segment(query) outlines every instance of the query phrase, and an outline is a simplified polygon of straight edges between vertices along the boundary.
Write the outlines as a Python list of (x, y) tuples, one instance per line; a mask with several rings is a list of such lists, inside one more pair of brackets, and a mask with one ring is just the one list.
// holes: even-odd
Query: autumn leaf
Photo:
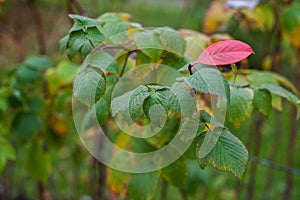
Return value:
[(198, 63), (209, 65), (224, 65), (233, 64), (242, 60), (243, 60), (249, 56), (249, 55), (254, 54), (254, 52), (251, 47), (247, 44), (243, 42), (236, 40), (224, 40), (226, 41), (221, 41), (213, 44), (206, 48), (200, 55), (196, 61), (196, 62), (190, 65), (193, 66)]

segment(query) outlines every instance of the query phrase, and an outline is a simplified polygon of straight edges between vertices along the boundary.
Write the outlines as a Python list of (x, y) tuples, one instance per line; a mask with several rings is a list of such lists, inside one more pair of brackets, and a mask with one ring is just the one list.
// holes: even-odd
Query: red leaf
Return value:
[(243, 42), (236, 40), (225, 40), (213, 44), (206, 48), (200, 55), (196, 61), (196, 62), (192, 64), (192, 66), (198, 63), (200, 63), (208, 65), (226, 65), (235, 63), (240, 61), (243, 60), (249, 56), (249, 55), (254, 54), (254, 52), (251, 47), (247, 44)]

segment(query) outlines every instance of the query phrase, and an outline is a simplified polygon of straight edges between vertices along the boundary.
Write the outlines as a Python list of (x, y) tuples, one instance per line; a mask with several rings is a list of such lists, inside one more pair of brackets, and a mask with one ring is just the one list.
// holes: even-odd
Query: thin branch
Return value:
[(73, 7), (74, 7), (79, 15), (86, 15), (86, 13), (80, 4), (77, 0), (67, 0), (67, 7), (68, 13), (75, 13), (73, 9)]
[(5, 23), (0, 22), (0, 34), (8, 38), (13, 42), (16, 49), (17, 59), (18, 62), (22, 62), (23, 61), (25, 57), (23, 43), (21, 38), (17, 36), (17, 34), (9, 29)]
[(46, 200), (45, 193), (45, 189), (43, 183), (40, 181), (39, 180), (37, 184), (39, 195), (39, 199), (42, 200)]
[(192, 75), (193, 74), (192, 70), (193, 64), (190, 64), (189, 63), (188, 68), (190, 75)]
[(129, 56), (133, 53), (139, 51), (137, 50), (131, 50), (133, 51), (129, 51), (126, 55), (125, 60), (123, 64), (121, 70), (119, 78), (120, 76), (120, 79), (123, 75), (125, 71), (126, 66), (128, 61)]
[(239, 9), (235, 12), (237, 13), (234, 13), (233, 17), (234, 21), (234, 25), (231, 29), (229, 26), (230, 30), (226, 31), (229, 35), (233, 35), (238, 29), (240, 25), (240, 22), (244, 19), (246, 18), (244, 13)]
[[(131, 50), (125, 47), (132, 45), (134, 42), (135, 41), (131, 40), (129, 41), (123, 45), (119, 46), (103, 45), (96, 48), (96, 50), (100, 50), (113, 49), (121, 49), (126, 51), (130, 51)], [(138, 50), (137, 48), (136, 50)]]
[[(290, 126), (291, 128), (289, 136), (288, 146), (287, 157), (287, 166), (293, 166), (295, 161), (294, 155), (296, 147), (296, 143), (297, 139), (296, 140), (297, 134), (298, 123), (297, 116), (297, 109), (298, 108), (294, 107), (292, 109), (292, 117)], [(292, 174), (288, 173), (286, 175), (286, 186), (284, 194), (283, 199), (290, 199), (292, 189), (294, 184), (293, 183), (293, 178)], [(296, 77), (295, 78), (295, 84), (298, 89), (300, 88), (300, 80), (299, 82), (300, 74), (300, 69), (299, 71), (300, 63), (300, 59), (299, 57), (300, 49), (297, 49), (297, 53), (296, 55), (297, 61), (297, 65), (295, 68), (296, 72), (295, 73)]]
[[(275, 114), (276, 118), (275, 127), (272, 145), (270, 153), (268, 157), (273, 160), (274, 159), (276, 159), (278, 153), (281, 140), (281, 123), (276, 123), (279, 121), (281, 121), (281, 115), (278, 110)], [(271, 190), (273, 183), (274, 174), (274, 170), (268, 170), (267, 179), (265, 180), (269, 180), (265, 183), (264, 193), (262, 199), (269, 199), (270, 190)], [(275, 166), (276, 162), (273, 166), (271, 163), (270, 167)], [(279, 168), (273, 167), (274, 168), (278, 169)]]
[(45, 34), (43, 28), (44, 28), (43, 25), (42, 16), (39, 11), (36, 5), (34, 0), (27, 0), (27, 4), (29, 8), (32, 19), (34, 23), (37, 40), (38, 49), (40, 54), (46, 54), (46, 45)]
[(180, 188), (179, 191), (180, 191), (181, 199), (184, 200), (188, 200), (188, 197), (186, 191), (184, 189)]
[(271, 64), (272, 68), (273, 66), (273, 71), (279, 73), (280, 71), (280, 63), (281, 45), (282, 35), (280, 25), (280, 20), (281, 10), (279, 1), (275, 1), (274, 4), (275, 21), (273, 29), (273, 33), (275, 33), (275, 41), (274, 48), (272, 53), (273, 57)]
[(166, 200), (167, 198), (168, 183), (167, 182), (164, 178), (162, 181), (161, 194), (161, 200)]
[[(264, 119), (262, 115), (260, 113), (257, 118), (254, 121), (255, 123), (253, 127), (256, 127), (256, 132), (255, 130), (256, 135), (254, 136), (254, 140), (256, 141), (253, 141), (255, 145), (254, 148), (253, 156), (258, 157), (260, 153), (261, 142), (262, 138), (262, 131)], [(257, 164), (255, 163), (251, 163), (250, 172), (250, 177), (248, 183), (247, 195), (246, 199), (249, 200), (253, 199), (255, 195), (254, 196), (254, 191), (256, 179)]]
[[(300, 176), (300, 170), (298, 169), (297, 169), (282, 165), (283, 164), (276, 163), (272, 161), (256, 157), (257, 156), (253, 156), (250, 158), (251, 162), (252, 162), (264, 165), (270, 168), (271, 168), (286, 172), (287, 173), (294, 175), (296, 175)], [(269, 180), (268, 181), (269, 183)]]

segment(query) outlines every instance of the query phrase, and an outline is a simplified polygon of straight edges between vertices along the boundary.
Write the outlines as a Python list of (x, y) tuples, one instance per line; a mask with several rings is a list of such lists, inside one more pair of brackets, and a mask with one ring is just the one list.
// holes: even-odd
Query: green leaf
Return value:
[(93, 42), (94, 46), (98, 45), (101, 42), (105, 39), (105, 36), (99, 31), (97, 27), (92, 27), (87, 29), (87, 33), (86, 35), (87, 39), (88, 39)]
[(13, 126), (12, 131), (17, 137), (23, 140), (30, 140), (34, 135), (38, 133), (38, 132), (41, 128), (42, 122), (41, 118), (37, 115), (33, 113), (18, 113), (15, 118), (13, 122)]
[(18, 80), (22, 83), (28, 83), (40, 80), (42, 79), (42, 75), (41, 72), (38, 71), (30, 68), (25, 65), (20, 65), (17, 70), (17, 74)]
[(176, 70), (180, 69), (182, 66), (187, 65), (190, 63), (190, 60), (185, 57), (178, 54), (177, 54), (170, 52), (164, 51), (161, 58), (162, 60), (161, 64), (164, 65), (171, 67)]
[(134, 39), (135, 43), (140, 50), (147, 56), (153, 60), (156, 61), (159, 59), (164, 49), (164, 47), (160, 40), (159, 35), (159, 33), (152, 31), (148, 31), (148, 30), (144, 32), (138, 32), (134, 35)]
[(222, 132), (222, 129), (220, 128), (215, 128), (214, 130), (206, 132), (206, 134), (203, 142), (199, 150), (198, 157), (200, 159), (202, 159), (206, 157), (212, 150), (218, 141), (220, 136)]
[(47, 84), (49, 91), (51, 94), (55, 94), (60, 87), (68, 85), (72, 83), (76, 75), (79, 68), (80, 67), (76, 64), (72, 62), (68, 61), (64, 60), (66, 61), (59, 62), (56, 67), (57, 68), (51, 68), (46, 71), (46, 76)]
[(149, 97), (150, 93), (148, 91), (148, 87), (142, 85), (135, 89), (132, 94), (129, 101), (129, 113), (133, 121), (136, 121), (143, 113), (143, 106), (145, 99)]
[[(120, 34), (119, 36), (127, 30), (130, 23), (121, 21), (110, 21), (110, 22), (105, 24), (102, 28), (101, 31), (107, 38), (115, 35)], [(128, 40), (128, 38), (125, 39)]]
[(161, 128), (163, 128), (167, 118), (167, 112), (161, 104), (153, 104), (155, 105), (151, 106), (151, 110), (150, 108), (148, 114), (148, 119), (152, 120), (151, 121), (150, 127), (151, 127), (152, 132), (156, 132), (156, 130), (161, 130)]
[(162, 106), (167, 112), (169, 109), (169, 99), (171, 94), (170, 91), (165, 89), (166, 90), (155, 91), (157, 90), (153, 90), (148, 94), (150, 94), (148, 98), (144, 101), (143, 108), (143, 110), (147, 117), (149, 118), (149, 111), (152, 106), (156, 104), (158, 104), (162, 105)]
[(5, 111), (8, 109), (8, 105), (6, 99), (0, 96), (0, 111), (6, 112)]
[(69, 37), (68, 46), (71, 50), (75, 51), (79, 51), (82, 46), (87, 42), (88, 42), (88, 40), (85, 35), (84, 31), (80, 30), (78, 31), (74, 31), (71, 33), (70, 33)]
[(296, 94), (298, 94), (298, 91), (294, 84), (285, 77), (279, 74), (269, 71), (267, 72), (263, 72), (266, 73), (273, 78), (281, 85), (288, 88), (289, 89)]
[[(204, 33), (198, 33), (200, 32), (184, 29), (186, 30), (181, 29), (183, 30), (179, 30), (179, 31), (184, 38), (186, 42), (185, 55), (189, 58), (193, 60), (196, 60), (199, 56), (203, 50), (203, 49), (207, 47), (211, 40), (208, 35), (202, 34)], [(201, 47), (203, 48), (199, 48), (199, 46)]]
[(289, 91), (284, 88), (283, 87), (271, 84), (264, 84), (260, 86), (262, 87), (261, 88), (267, 89), (268, 90), (272, 93), (280, 96), (288, 100), (291, 104), (296, 105), (296, 106), (300, 104), (300, 99), (295, 95)]
[(192, 113), (195, 111), (196, 107), (196, 102), (194, 98), (188, 93), (187, 89), (187, 85), (183, 82), (177, 82), (173, 84), (171, 88), (171, 91), (174, 95), (171, 96), (169, 102), (170, 100), (170, 108), (179, 113), (180, 113), (185, 116), (192, 116)]
[(60, 53), (63, 53), (67, 48), (68, 41), (69, 39), (69, 35), (65, 35), (64, 37), (59, 40), (59, 49)]
[(180, 188), (184, 187), (185, 184), (187, 180), (187, 174), (188, 176), (187, 169), (187, 168), (185, 160), (181, 158), (177, 160), (170, 165), (162, 169), (162, 177), (167, 180), (167, 182), (176, 187), (180, 187)]
[(1, 173), (5, 166), (7, 162), (7, 160), (15, 160), (16, 158), (15, 150), (14, 149), (8, 140), (2, 137), (0, 137), (0, 169), (0, 173)]
[(300, 16), (299, 12), (300, 8), (300, 4), (299, 2), (295, 2), (295, 3), (290, 6), (289, 6), (281, 13), (280, 18), (280, 23), (281, 29), (285, 32), (290, 33), (298, 27), (300, 20)]
[(104, 93), (106, 88), (106, 81), (102, 71), (96, 68), (95, 68), (87, 67), (89, 68), (84, 68), (76, 77), (74, 81), (73, 90), (73, 94), (80, 102), (89, 107), (92, 107), (100, 98)]
[(253, 102), (252, 104), (253, 98), (253, 92), (251, 89), (247, 88), (233, 88), (231, 91), (230, 103), (227, 114), (227, 120), (237, 128), (239, 128), (242, 122), (248, 118), (251, 114), (253, 109)]
[(218, 120), (213, 117), (208, 113), (204, 110), (200, 110), (200, 120), (204, 122), (208, 123), (216, 127), (223, 127), (225, 126), (218, 121)]
[(53, 63), (47, 58), (42, 56), (32, 56), (28, 57), (25, 61), (25, 64), (32, 69), (42, 71), (46, 70), (46, 69), (51, 67), (52, 65), (53, 67)]
[(66, 53), (69, 59), (71, 59), (76, 55), (76, 51), (73, 50), (69, 48), (67, 48), (66, 51)]
[(89, 27), (94, 27), (102, 24), (103, 22), (100, 20), (98, 20), (90, 18), (87, 17), (74, 14), (69, 14), (69, 17), (75, 21), (75, 22), (69, 32), (71, 32), (70, 33), (75, 31), (87, 29), (85, 28)]
[(83, 56), (84, 58), (92, 51), (93, 47), (91, 43), (91, 40), (90, 42), (87, 38), (84, 43), (80, 49), (79, 51)]
[(138, 50), (136, 56), (136, 66), (139, 66), (144, 64), (148, 64), (152, 62), (152, 59), (145, 54), (145, 53), (142, 52), (144, 51)]
[(241, 70), (240, 73), (246, 74), (248, 79), (252, 85), (259, 86), (263, 84), (272, 84), (277, 85), (279, 84), (291, 90), (296, 94), (298, 94), (297, 88), (295, 87), (293, 83), (283, 76), (279, 74), (273, 72), (267, 71), (249, 70)]
[(222, 73), (218, 70), (210, 68), (204, 68), (198, 71), (197, 71), (186, 79), (188, 85), (193, 88), (197, 91), (201, 93), (206, 93), (218, 95), (224, 97), (226, 97), (229, 101), (230, 93), (229, 85), (228, 83), (225, 79)]
[(105, 123), (107, 118), (109, 114), (109, 108), (108, 104), (105, 99), (104, 97), (103, 97), (98, 100), (98, 101), (95, 105), (96, 113), (99, 124), (101, 126)]
[(120, 96), (113, 98), (111, 105), (111, 111), (112, 113), (110, 114), (114, 117), (118, 112), (125, 112), (127, 109), (128, 111), (129, 103), (132, 93), (135, 91), (133, 90), (134, 91), (130, 91)]
[(282, 111), (282, 98), (279, 96), (272, 93), (271, 92), (272, 100), (272, 107), (279, 111)]
[(107, 178), (106, 180), (109, 187), (109, 188), (113, 193), (118, 194), (121, 196), (126, 196), (127, 189), (126, 186), (132, 174), (118, 171), (114, 169), (110, 168), (107, 168)]
[(34, 179), (38, 181), (42, 181), (45, 184), (50, 174), (52, 166), (51, 167), (51, 162), (50, 153), (46, 152), (42, 142), (38, 141), (34, 141), (31, 145), (27, 153), (27, 157), (25, 165), (25, 168), (28, 174)]
[(164, 47), (164, 49), (175, 54), (180, 55), (178, 56), (183, 56), (185, 49), (186, 43), (185, 41), (179, 33), (173, 29), (166, 27), (162, 28), (158, 28), (154, 30), (159, 33), (159, 36), (160, 40)]
[(45, 105), (46, 106), (43, 98), (41, 97), (43, 96), (34, 96), (29, 99), (28, 100), (28, 107), (30, 111), (36, 113), (41, 112), (45, 109)]
[(67, 61), (63, 61), (59, 63), (58, 64), (56, 68), (56, 73), (54, 74), (58, 77), (59, 81), (59, 86), (63, 86), (72, 83), (76, 75), (78, 70), (79, 70), (79, 65), (76, 64), (72, 62)]
[(117, 13), (111, 12), (107, 12), (103, 14), (97, 19), (104, 21), (105, 22), (113, 22), (117, 21), (119, 22), (122, 20), (118, 17)]
[(84, 64), (89, 65), (91, 65), (100, 69), (105, 72), (113, 73), (117, 73), (117, 63), (115, 59), (109, 54), (101, 50), (97, 50), (93, 51), (87, 56)]
[(188, 141), (192, 140), (200, 134), (202, 134), (206, 127), (204, 122), (202, 121), (200, 121), (200, 112), (196, 112), (198, 113), (195, 113), (190, 117), (184, 120), (180, 128), (178, 133), (182, 141)]
[(134, 174), (131, 179), (130, 179), (127, 187), (128, 189), (129, 196), (131, 200), (147, 200), (152, 199), (152, 198), (157, 191), (156, 192), (160, 178), (159, 180), (159, 173), (158, 171), (154, 171), (154, 172), (145, 173), (141, 174)]
[(256, 86), (260, 86), (260, 85), (268, 83), (273, 84), (278, 84), (275, 78), (269, 73), (263, 72), (264, 71), (252, 70), (241, 70), (241, 73), (246, 73), (247, 75), (247, 80), (249, 80), (250, 84)]
[(4, 125), (5, 121), (2, 121), (2, 123), (0, 123), (0, 131), (1, 129), (0, 135), (3, 135), (4, 136), (8, 134), (9, 132), (10, 134), (11, 129), (10, 131), (10, 127), (8, 127), (5, 123)]
[(200, 153), (199, 149), (201, 144), (199, 142), (197, 145), (198, 151), (197, 155), (199, 164), (201, 168), (206, 167), (208, 163), (217, 169), (226, 172), (230, 172), (241, 180), (245, 171), (246, 167), (249, 157), (248, 152), (246, 148), (240, 140), (229, 132), (226, 128), (216, 128), (216, 131), (220, 131), (221, 133), (217, 142), (213, 148), (208, 155), (203, 158), (200, 157)]
[(256, 109), (263, 114), (263, 115), (268, 116), (272, 108), (272, 98), (271, 94), (268, 90), (264, 89), (256, 89), (254, 93), (253, 105), (255, 109)]

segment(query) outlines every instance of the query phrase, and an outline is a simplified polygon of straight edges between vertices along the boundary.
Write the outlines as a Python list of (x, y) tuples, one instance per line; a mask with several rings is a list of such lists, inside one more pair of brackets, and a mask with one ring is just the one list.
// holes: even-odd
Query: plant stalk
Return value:
[[(291, 126), (290, 124), (291, 129), (290, 131), (288, 144), (287, 155), (287, 166), (292, 167), (293, 167), (294, 163), (294, 157), (296, 145), (297, 129), (298, 125), (297, 114), (297, 109), (298, 108), (294, 107), (292, 109), (292, 113)], [(283, 197), (283, 199), (290, 199), (293, 186), (293, 176), (291, 173), (287, 173), (286, 176), (286, 186), (285, 191)], [(295, 84), (298, 90), (300, 89), (300, 63), (300, 59), (299, 57), (300, 49), (297, 49), (296, 53), (297, 61), (297, 65), (295, 69), (296, 71)]]
[[(262, 135), (262, 130), (264, 121), (264, 117), (259, 113), (257, 118), (255, 121), (255, 125), (252, 127), (256, 127), (255, 135), (254, 138), (253, 143), (254, 141), (254, 147), (253, 156), (258, 157), (259, 157), (261, 145)], [(251, 164), (250, 171), (249, 181), (248, 182), (247, 195), (246, 199), (249, 200), (250, 200), (254, 199), (255, 195), (255, 186), (256, 178), (257, 164), (252, 162)]]

